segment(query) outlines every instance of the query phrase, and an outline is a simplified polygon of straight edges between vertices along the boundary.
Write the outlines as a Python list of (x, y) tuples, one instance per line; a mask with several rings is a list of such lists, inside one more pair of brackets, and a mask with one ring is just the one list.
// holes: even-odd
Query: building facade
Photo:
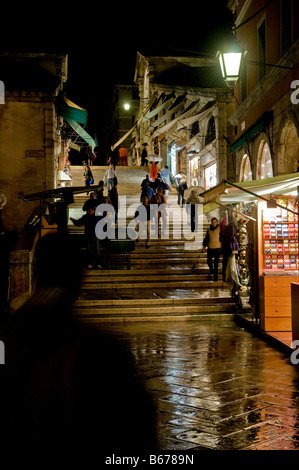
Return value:
[(137, 156), (135, 150), (135, 142), (130, 132), (135, 122), (136, 113), (138, 112), (139, 104), (138, 87), (135, 85), (116, 85), (114, 89), (114, 96), (112, 124), (111, 139), (110, 145), (117, 144), (121, 139), (121, 145), (116, 146), (126, 148), (128, 155), (128, 165), (138, 165)]
[(173, 176), (181, 169), (187, 176), (188, 185), (198, 185), (208, 189), (233, 173), (233, 169), (228, 154), (228, 139), (233, 129), (227, 126), (228, 118), (233, 110), (233, 99), (232, 94), (221, 79), (219, 70), (214, 59), (185, 57), (146, 57), (138, 52), (135, 73), (135, 83), (139, 86), (140, 107), (137, 117), (138, 124), (134, 132), (134, 137), (139, 157), (142, 150), (142, 144), (148, 144), (148, 155), (155, 155), (161, 159), (160, 168), (168, 165)]
[(247, 181), (266, 178), (296, 172), (298, 167), (299, 154), (299, 129), (298, 125), (299, 111), (298, 105), (292, 102), (291, 96), (294, 91), (291, 86), (299, 76), (299, 6), (296, 0), (278, 0), (274, 2), (268, 2), (264, 0), (231, 0), (229, 6), (235, 15), (236, 37), (243, 50), (248, 52), (242, 65), (241, 77), (234, 90), (236, 98), (235, 105), (235, 110), (228, 119), (234, 130), (234, 136), (231, 148), (236, 170), (236, 181)]
[(61, 148), (60, 128), (55, 109), (55, 99), (67, 78), (67, 56), (54, 54), (13, 54), (9, 53), (0, 55), (2, 79), (5, 89), (4, 101), (0, 106), (0, 187), (7, 199), (2, 215), (4, 230), (9, 231), (13, 230), (18, 231), (22, 230), (36, 203), (25, 203), (18, 197), (20, 193), (29, 193), (41, 191), (55, 187), (57, 167)]

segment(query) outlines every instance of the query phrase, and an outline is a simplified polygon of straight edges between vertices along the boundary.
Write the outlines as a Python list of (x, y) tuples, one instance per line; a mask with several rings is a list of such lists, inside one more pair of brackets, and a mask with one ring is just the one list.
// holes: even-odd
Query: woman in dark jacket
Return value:
[(103, 195), (104, 189), (104, 184), (103, 180), (100, 180), (99, 182), (99, 186), (95, 193), (96, 195), (96, 200), (98, 205), (104, 203), (104, 193)]
[[(84, 183), (85, 181), (85, 186), (91, 186), (89, 185), (93, 183), (93, 175), (91, 171), (89, 166), (87, 165), (86, 164), (85, 169), (83, 175)], [(89, 194), (89, 191), (88, 190), (87, 195)]]
[(115, 212), (115, 223), (117, 223), (118, 219), (118, 212), (119, 206), (118, 191), (117, 186), (118, 184), (117, 177), (114, 177), (113, 182), (114, 186), (112, 188), (110, 192), (110, 200)]
[(185, 175), (179, 180), (177, 189), (178, 195), (178, 205), (182, 205), (182, 208), (185, 203), (184, 195), (184, 191), (188, 188)]
[(233, 222), (228, 225), (224, 226), (222, 232), (221, 230), (220, 239), (221, 243), (223, 260), (222, 263), (222, 268), (223, 280), (227, 282), (226, 273), (226, 269), (228, 261), (233, 252), (238, 252), (239, 246), (237, 239), (235, 235), (235, 226)]

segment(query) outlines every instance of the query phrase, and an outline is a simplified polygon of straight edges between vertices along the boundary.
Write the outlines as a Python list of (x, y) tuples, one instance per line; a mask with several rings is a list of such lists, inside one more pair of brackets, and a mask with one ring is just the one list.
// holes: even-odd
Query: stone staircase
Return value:
[[(118, 180), (118, 189), (119, 195), (124, 195), (129, 196), (131, 195), (136, 196), (136, 194), (140, 193), (140, 185), (142, 181), (149, 172), (149, 167), (130, 166), (117, 167), (116, 169)], [(83, 166), (71, 166), (72, 180), (72, 186), (84, 186), (83, 175)], [(98, 184), (100, 180), (104, 180), (104, 175), (108, 167), (109, 166), (92, 166), (91, 168), (94, 178), (95, 184)]]
[[(177, 196), (173, 190), (168, 199), (168, 204), (172, 206), (174, 217), (169, 225), (169, 239), (152, 239), (150, 248), (146, 249), (142, 240), (138, 241), (131, 256), (131, 270), (126, 269), (126, 264), (121, 256), (113, 258), (112, 268), (100, 270), (87, 270), (83, 272), (81, 287), (73, 306), (73, 313), (78, 320), (86, 322), (104, 322), (194, 320), (207, 321), (231, 319), (234, 315), (235, 305), (228, 285), (222, 282), (220, 273), (218, 282), (210, 281), (205, 253), (199, 252), (209, 221), (204, 217), (200, 216), (199, 230), (193, 240), (186, 240), (183, 236), (180, 222), (183, 210), (176, 203)], [(119, 170), (119, 194), (127, 196), (126, 201), (127, 205), (139, 203), (140, 191), (140, 184), (146, 173), (143, 169), (126, 167)], [(80, 194), (75, 196), (75, 203), (70, 206), (70, 216), (77, 218), (83, 214), (82, 207), (88, 196)], [(70, 234), (77, 236), (82, 235), (82, 228), (69, 223)], [(127, 224), (133, 216), (126, 216)], [(124, 223), (120, 217), (119, 224)]]

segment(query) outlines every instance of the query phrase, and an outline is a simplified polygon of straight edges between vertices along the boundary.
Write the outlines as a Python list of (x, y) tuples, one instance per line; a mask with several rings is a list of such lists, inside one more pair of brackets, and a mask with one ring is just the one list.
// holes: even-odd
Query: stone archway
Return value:
[(245, 153), (243, 156), (241, 163), (240, 170), (239, 182), (251, 181), (252, 179), (252, 172), (250, 159), (248, 155), (248, 154)]
[(258, 152), (257, 157), (257, 161), (256, 178), (257, 180), (261, 179), (265, 179), (269, 178), (273, 176), (273, 166), (271, 153), (270, 148), (268, 142), (264, 139), (262, 139), (259, 144)]
[(280, 133), (279, 145), (278, 156), (278, 174), (287, 174), (291, 173), (296, 172), (298, 166), (299, 154), (299, 139), (297, 129), (295, 125), (290, 119), (285, 121)]

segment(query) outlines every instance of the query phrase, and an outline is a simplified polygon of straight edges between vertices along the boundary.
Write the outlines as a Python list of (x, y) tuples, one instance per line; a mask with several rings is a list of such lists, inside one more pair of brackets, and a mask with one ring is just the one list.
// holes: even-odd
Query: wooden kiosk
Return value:
[[(284, 332), (292, 333), (292, 317), (291, 284), (299, 281), (298, 229), (298, 206), (296, 197), (286, 196), (278, 196), (274, 200), (279, 206), (259, 200), (258, 207), (258, 263), (259, 285), (259, 301), (260, 327), (266, 332), (277, 332), (276, 336)], [(284, 206), (288, 210), (283, 209)]]
[[(298, 214), (299, 184), (299, 172), (261, 180), (257, 180), (235, 183), (225, 180), (215, 187), (201, 194), (204, 198), (204, 214), (220, 206), (233, 211), (238, 214), (242, 213), (245, 218), (251, 212), (254, 216), (253, 242), (252, 265), (252, 280), (254, 309), (259, 319), (260, 328), (278, 339), (286, 338), (289, 345), (292, 340), (292, 311), (297, 309), (299, 314), (299, 303), (294, 300), (292, 309), (292, 291), (296, 291), (290, 287), (299, 282)], [(246, 205), (251, 208), (251, 211), (246, 210)], [(253, 209), (252, 203), (256, 205)], [(238, 211), (233, 208), (235, 206)]]

